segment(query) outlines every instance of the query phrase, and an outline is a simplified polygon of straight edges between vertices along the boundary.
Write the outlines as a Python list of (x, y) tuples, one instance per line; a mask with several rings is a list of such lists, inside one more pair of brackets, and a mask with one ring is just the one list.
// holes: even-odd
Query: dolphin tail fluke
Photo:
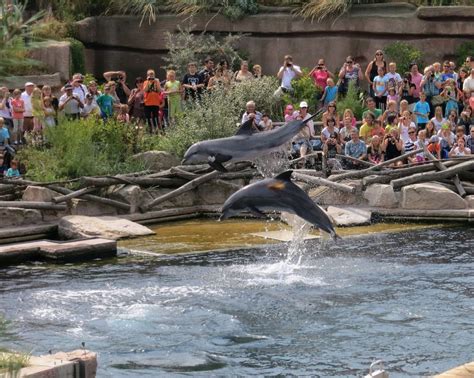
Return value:
[(222, 172), (228, 172), (228, 171), (221, 163), (217, 161), (212, 161), (214, 162), (208, 162), (209, 165), (215, 170)]

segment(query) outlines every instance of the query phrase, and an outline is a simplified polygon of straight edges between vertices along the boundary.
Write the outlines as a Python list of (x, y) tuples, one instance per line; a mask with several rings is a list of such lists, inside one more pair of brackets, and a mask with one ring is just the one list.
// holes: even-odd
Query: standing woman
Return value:
[(387, 64), (384, 59), (384, 55), (382, 50), (377, 50), (375, 53), (374, 58), (368, 65), (365, 72), (365, 77), (369, 83), (369, 92), (371, 97), (374, 97), (373, 83), (374, 79), (378, 74), (378, 68), (383, 68), (385, 73), (387, 70)]
[(358, 92), (360, 88), (359, 84), (363, 77), (362, 72), (360, 65), (354, 62), (353, 56), (347, 56), (346, 60), (339, 73), (339, 79), (341, 80), (341, 84), (339, 87), (339, 93), (346, 95), (348, 91), (350, 82), (354, 82)]
[(327, 84), (327, 79), (330, 78), (334, 78), (334, 76), (327, 68), (325, 64), (325, 60), (323, 59), (319, 59), (317, 65), (310, 71), (309, 76), (313, 79), (314, 85), (321, 88), (322, 89), (321, 94), (323, 93), (325, 88)]
[(135, 88), (133, 88), (128, 99), (129, 113), (132, 119), (132, 121), (140, 124), (145, 120), (144, 105), (143, 79), (143, 78), (138, 76), (135, 80)]
[(248, 61), (242, 61), (241, 63), (240, 70), (236, 71), (233, 77), (233, 80), (238, 83), (245, 81), (252, 80), (254, 79), (254, 75), (249, 70), (249, 66)]
[(149, 130), (151, 134), (156, 133), (160, 127), (159, 114), (159, 108), (162, 104), (163, 100), (163, 97), (161, 93), (161, 87), (160, 82), (155, 76), (155, 71), (150, 68), (147, 72), (147, 78), (143, 85), (144, 97), (144, 109), (145, 117), (149, 126)]

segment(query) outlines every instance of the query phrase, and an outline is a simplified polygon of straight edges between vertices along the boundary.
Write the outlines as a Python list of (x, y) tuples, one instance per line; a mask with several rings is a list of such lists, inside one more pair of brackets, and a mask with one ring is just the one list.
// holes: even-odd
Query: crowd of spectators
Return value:
[[(457, 70), (454, 62), (434, 63), (421, 69), (416, 63), (411, 64), (409, 72), (398, 74), (396, 63), (385, 61), (383, 51), (377, 50), (365, 70), (349, 55), (338, 73), (331, 72), (322, 58), (308, 74), (319, 89), (316, 109), (309, 109), (307, 99), (297, 104), (286, 104), (284, 111), (285, 122), (311, 117), (311, 113), (322, 112), (322, 123), (309, 121), (306, 126), (295, 138), (292, 145), (292, 153), (303, 157), (315, 150), (323, 151), (333, 165), (356, 169), (361, 167), (358, 159), (376, 163), (387, 160), (424, 145), (439, 159), (474, 154), (474, 60), (469, 56), (464, 65)], [(262, 66), (255, 64), (251, 70), (247, 61), (242, 61), (238, 70), (232, 72), (226, 59), (217, 64), (208, 56), (200, 69), (197, 63), (190, 62), (183, 78), (179, 81), (174, 70), (167, 70), (165, 80), (159, 80), (153, 69), (147, 70), (145, 78), (137, 77), (132, 87), (127, 84), (127, 74), (123, 71), (107, 71), (103, 75), (105, 81), (102, 92), (94, 79), (86, 83), (83, 74), (75, 73), (56, 97), (49, 86), (38, 87), (32, 82), (25, 83), (24, 90), (0, 87), (0, 145), (3, 149), (0, 173), (13, 176), (18, 174), (18, 162), (13, 158), (18, 145), (28, 142), (41, 142), (45, 128), (54, 127), (62, 117), (72, 119), (95, 117), (106, 122), (112, 118), (121, 123), (133, 122), (146, 127), (151, 134), (163, 133), (182, 111), (182, 103), (198, 101), (205, 91), (211, 91), (218, 86), (226, 88), (233, 84), (262, 78)], [(294, 63), (291, 55), (286, 55), (276, 75), (281, 84), (273, 95), (279, 97), (293, 92), (292, 82), (304, 75), (302, 69)], [(357, 89), (366, 93), (364, 115), (358, 121), (350, 109), (337, 109), (339, 100), (346, 95), (351, 82)], [(255, 132), (266, 132), (276, 127), (269, 113), (257, 110), (258, 105), (249, 100), (241, 122), (251, 119)], [(422, 161), (424, 155), (418, 154), (407, 162), (414, 163)], [(336, 155), (345, 155), (353, 159), (337, 160)], [(361, 87), (365, 76), (367, 88)]]

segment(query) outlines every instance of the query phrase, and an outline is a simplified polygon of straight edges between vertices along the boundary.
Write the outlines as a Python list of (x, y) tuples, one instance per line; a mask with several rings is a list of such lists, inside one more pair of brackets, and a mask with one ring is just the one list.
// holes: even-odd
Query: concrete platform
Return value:
[(474, 362), (471, 362), (452, 369), (441, 374), (435, 376), (435, 378), (470, 378), (474, 377)]
[(98, 238), (92, 238), (73, 241), (57, 241), (43, 240), (13, 244), (0, 246), (0, 266), (15, 264), (31, 261), (44, 260), (54, 262), (60, 262), (81, 261), (107, 257), (115, 256), (117, 252), (117, 242), (113, 240)]

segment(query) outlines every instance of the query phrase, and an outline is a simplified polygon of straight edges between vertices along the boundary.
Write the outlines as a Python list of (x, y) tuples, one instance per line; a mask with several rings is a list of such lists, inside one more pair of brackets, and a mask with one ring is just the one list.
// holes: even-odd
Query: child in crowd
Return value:
[(382, 140), (385, 134), (385, 130), (383, 127), (381, 120), (377, 119), (375, 120), (374, 121), (374, 126), (370, 132), (371, 138), (377, 136), (380, 138), (380, 142)]
[(267, 113), (264, 113), (260, 122), (258, 125), (259, 129), (262, 131), (268, 131), (273, 129), (273, 125), (272, 121)]
[(434, 137), (437, 133), (434, 123), (431, 119), (427, 124), (425, 129), (426, 133), (426, 136), (429, 140), (433, 135)]
[(355, 128), (357, 121), (352, 110), (348, 108), (344, 110), (343, 117), (341, 118), (346, 119), (344, 118), (348, 117), (352, 120), (351, 121), (352, 124)]
[(128, 123), (130, 122), (130, 117), (128, 113), (128, 105), (124, 104), (123, 103), (120, 107), (119, 113), (118, 113), (116, 118), (118, 122), (127, 124)]
[(338, 87), (339, 86), (335, 85), (333, 78), (328, 78), (326, 82), (328, 84), (327, 85), (324, 90), (321, 100), (323, 105), (323, 108), (326, 109), (329, 103), (333, 101), (336, 101), (336, 97), (338, 92)]
[(181, 111), (181, 83), (176, 80), (176, 72), (173, 70), (168, 70), (166, 76), (167, 80), (164, 85), (165, 93), (167, 97), (168, 107), (168, 118), (172, 124), (176, 117)]
[(465, 142), (463, 138), (457, 139), (457, 143), (455, 143), (449, 153), (449, 157), (455, 157), (466, 156), (466, 155), (470, 156), (472, 154), (471, 153), (470, 149), (465, 146)]
[(396, 89), (393, 87), (392, 87), (388, 89), (387, 100), (387, 107), (390, 102), (396, 103), (395, 104), (395, 110), (398, 111), (398, 105), (400, 98), (398, 94), (396, 93)]
[(12, 160), (9, 168), (6, 173), (6, 177), (11, 178), (16, 178), (20, 177), (20, 173), (18, 169), (18, 161), (16, 160)]
[(374, 100), (375, 98), (376, 107), (383, 110), (385, 107), (387, 100), (387, 81), (385, 78), (385, 69), (382, 65), (382, 67), (378, 67), (377, 71), (378, 75), (373, 79), (372, 87), (375, 95)]
[(434, 135), (429, 139), (428, 150), (432, 155), (438, 159), (441, 159), (441, 151), (440, 140), (438, 136)]
[(298, 114), (294, 109), (293, 105), (292, 104), (288, 104), (285, 108), (284, 114), (284, 118), (285, 122), (290, 122), (294, 120), (296, 120), (296, 118)]
[(103, 120), (106, 121), (107, 119), (113, 115), (114, 99), (111, 95), (111, 89), (109, 85), (104, 86), (104, 93), (98, 97), (96, 101), (100, 109), (100, 114)]
[(397, 121), (397, 117), (393, 115), (389, 115), (387, 119), (387, 123), (385, 127), (385, 134), (390, 134), (393, 129), (397, 129), (397, 135), (398, 133), (398, 128), (396, 122)]
[(444, 97), (447, 100), (445, 108), (445, 115), (447, 118), (449, 114), (453, 109), (457, 114), (459, 110), (458, 105), (458, 97), (456, 85), (455, 81), (452, 79), (448, 79), (443, 90), (440, 95)]
[(25, 108), (24, 102), (21, 98), (21, 90), (15, 89), (13, 92), (13, 98), (11, 102), (12, 106), (12, 113), (13, 127), (12, 140), (14, 144), (22, 143), (23, 127), (24, 116)]
[(44, 125), (47, 127), (54, 127), (56, 124), (56, 112), (52, 103), (52, 99), (50, 97), (46, 96), (43, 100), (44, 114)]
[(420, 99), (419, 101), (415, 103), (414, 109), (414, 113), (416, 116), (417, 123), (418, 127), (418, 129), (424, 129), (429, 119), (430, 110), (430, 106), (426, 101), (426, 96), (423, 92), (421, 93), (420, 94)]
[(100, 114), (100, 109), (96, 101), (91, 93), (87, 93), (86, 95), (85, 102), (84, 106), (81, 112), (81, 117), (86, 118), (90, 116), (99, 116)]
[(39, 88), (35, 87), (32, 92), (31, 99), (33, 118), (33, 126), (34, 124), (33, 130), (35, 134), (40, 136), (42, 133), (43, 125), (45, 116), (42, 96), (42, 92)]
[(394, 116), (396, 120), (398, 115), (397, 107), (397, 103), (393, 101), (389, 101), (387, 105), (387, 108), (383, 114), (382, 119), (386, 126), (388, 122), (388, 118), (391, 116)]
[(374, 135), (368, 147), (367, 148), (367, 155), (368, 161), (374, 163), (374, 164), (378, 164), (382, 161), (383, 157), (382, 146), (382, 138), (377, 135)]
[[(415, 144), (415, 149), (421, 149), (428, 145), (428, 141), (426, 138), (426, 130), (422, 129), (418, 131), (418, 138), (416, 143)], [(417, 163), (421, 163), (421, 162), (425, 161), (424, 151), (422, 151), (415, 155)]]

